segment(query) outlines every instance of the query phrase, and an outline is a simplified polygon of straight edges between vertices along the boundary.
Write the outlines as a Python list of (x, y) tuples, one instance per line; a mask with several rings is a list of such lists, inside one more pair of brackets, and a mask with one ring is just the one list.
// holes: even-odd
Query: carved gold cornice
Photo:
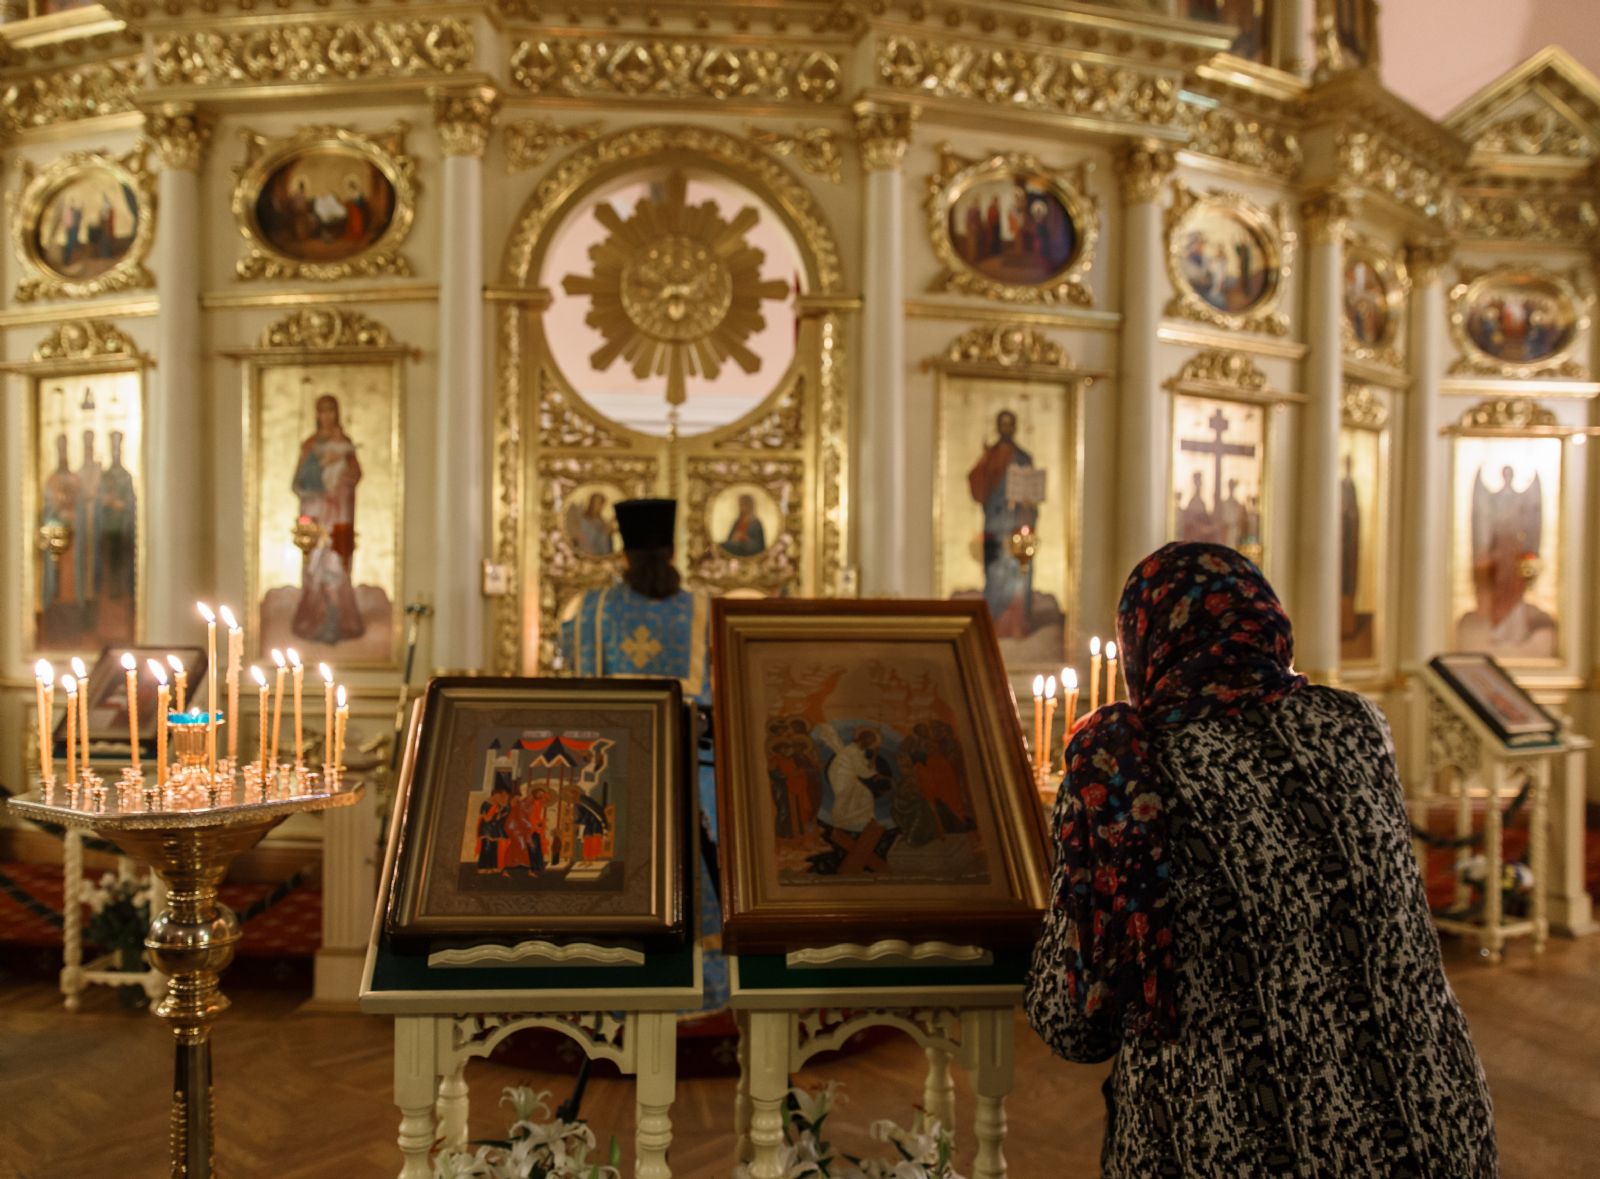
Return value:
[(135, 111), (135, 100), (143, 85), (141, 59), (136, 56), (81, 63), (67, 68), (56, 67), (34, 74), (0, 79), (0, 139), (57, 124)]
[(919, 112), (915, 105), (861, 101), (853, 104), (852, 111), (863, 167), (867, 171), (890, 171), (899, 169), (910, 141)]
[(1563, 244), (1586, 247), (1594, 243), (1600, 233), (1600, 209), (1591, 193), (1563, 188), (1494, 188), (1462, 191), (1457, 194), (1453, 207), (1455, 228), (1460, 235), (1472, 239)]
[(1600, 156), (1600, 88), (1590, 73), (1561, 48), (1552, 46), (1538, 52), (1467, 101), (1448, 117), (1448, 125), (1471, 143), (1473, 164), (1497, 172), (1520, 172), (1577, 178)]
[(1153, 203), (1159, 198), (1160, 192), (1168, 177), (1175, 171), (1176, 163), (1172, 150), (1167, 146), (1151, 141), (1136, 141), (1117, 146), (1113, 156), (1113, 164), (1124, 204)]
[(1524, 430), (1553, 427), (1559, 424), (1555, 414), (1530, 397), (1488, 399), (1466, 410), (1456, 424), (1459, 430)]
[(1266, 120), (1245, 115), (1229, 104), (1206, 108), (1185, 101), (1179, 107), (1179, 121), (1189, 132), (1188, 151), (1290, 180), (1298, 176), (1304, 160), (1298, 134)]
[(1345, 129), (1338, 134), (1335, 148), (1339, 181), (1367, 189), (1428, 217), (1437, 217), (1444, 208), (1447, 175), (1419, 162), (1380, 136), (1365, 130)]
[(1186, 392), (1224, 388), (1232, 392), (1260, 396), (1268, 392), (1268, 378), (1247, 354), (1235, 350), (1211, 349), (1196, 354), (1184, 363), (1177, 374), (1163, 385), (1171, 391)]
[(1357, 429), (1382, 430), (1387, 426), (1390, 414), (1387, 404), (1369, 387), (1363, 384), (1346, 384), (1341, 395), (1341, 421), (1344, 426)]
[(249, 83), (266, 84), (309, 83), (454, 74), (472, 68), (477, 51), (471, 25), (457, 17), (406, 19), (363, 17), (359, 19), (305, 21), (229, 30), (181, 30), (158, 33), (153, 39), (150, 58), (152, 79), (160, 86), (221, 86)]
[(1021, 324), (995, 324), (974, 327), (951, 341), (939, 356), (929, 362), (930, 367), (945, 369), (956, 368), (983, 368), (1019, 372), (1025, 371), (1046, 372), (1057, 376), (1074, 372), (1074, 366), (1069, 355), (1062, 346), (1035, 328)]
[(833, 129), (825, 127), (810, 127), (800, 128), (791, 133), (748, 127), (747, 132), (754, 143), (777, 156), (792, 156), (804, 171), (820, 176), (835, 184), (842, 181), (843, 153), (839, 145), (839, 137)]
[(435, 88), (428, 91), (443, 152), (447, 156), (466, 156), (481, 158), (486, 148), (494, 119), (500, 107), (500, 97), (492, 86), (475, 86), (462, 89)]
[(1407, 242), (1404, 248), (1403, 255), (1406, 268), (1415, 283), (1420, 286), (1439, 282), (1443, 271), (1451, 262), (1455, 249), (1455, 243), (1447, 238), (1440, 237), (1431, 239), (1415, 239)]
[(129, 336), (115, 325), (102, 320), (89, 319), (60, 324), (33, 348), (31, 359), (34, 363), (51, 364), (70, 361), (126, 359), (132, 361), (148, 360)]
[(145, 132), (155, 145), (164, 168), (185, 171), (198, 171), (211, 138), (212, 119), (189, 103), (165, 103), (146, 111)]
[(574, 125), (560, 125), (549, 119), (528, 119), (507, 125), (503, 130), (508, 170), (513, 172), (529, 170), (542, 165), (551, 153), (561, 148), (590, 142), (600, 134), (604, 125), (598, 121)]
[(509, 60), (509, 78), (514, 89), (531, 94), (576, 97), (661, 97), (714, 100), (737, 99), (766, 102), (826, 103), (839, 97), (844, 73), (838, 55), (829, 49), (792, 46), (772, 47), (664, 38), (574, 34), (527, 37), (514, 40)]
[(1350, 194), (1333, 190), (1321, 192), (1303, 201), (1300, 208), (1301, 218), (1305, 233), (1313, 244), (1327, 244), (1345, 239), (1350, 220), (1355, 214), (1355, 202)]
[(373, 349), (394, 348), (395, 342), (388, 328), (358, 311), (319, 307), (299, 310), (266, 328), (259, 338), (258, 347), (262, 349), (321, 350), (369, 348)]

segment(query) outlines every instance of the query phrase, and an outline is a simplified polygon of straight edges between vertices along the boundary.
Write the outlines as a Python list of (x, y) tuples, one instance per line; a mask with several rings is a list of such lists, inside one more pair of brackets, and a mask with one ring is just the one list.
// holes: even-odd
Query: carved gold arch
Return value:
[[(845, 321), (858, 302), (845, 296), (838, 242), (808, 187), (757, 135), (743, 138), (697, 125), (649, 125), (582, 140), (541, 175), (510, 233), (503, 265), (496, 388), (493, 527), (494, 561), (510, 573), (508, 592), (495, 600), (491, 660), (500, 674), (553, 666), (562, 611), (581, 590), (616, 577), (618, 557), (581, 554), (564, 523), (575, 496), (599, 489), (615, 495), (665, 494), (679, 499), (678, 562), (690, 585), (716, 592), (744, 590), (768, 594), (832, 595), (847, 583), (848, 481)], [(799, 251), (807, 286), (797, 308), (799, 331), (794, 358), (761, 402), (735, 422), (689, 438), (644, 435), (599, 413), (552, 360), (541, 314), (559, 294), (537, 286), (552, 235), (599, 187), (632, 173), (663, 168), (718, 173), (748, 189), (778, 215)], [(708, 522), (719, 499), (752, 487), (769, 490), (776, 531), (760, 554), (734, 557), (719, 546)]]

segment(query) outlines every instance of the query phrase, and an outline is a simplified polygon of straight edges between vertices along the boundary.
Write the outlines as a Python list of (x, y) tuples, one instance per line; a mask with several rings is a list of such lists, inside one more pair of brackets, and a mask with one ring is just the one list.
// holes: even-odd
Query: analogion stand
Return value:
[(783, 1113), (791, 1076), (814, 1055), (841, 1047), (857, 1032), (873, 1026), (897, 1027), (924, 1048), (928, 1062), (922, 1107), (955, 1134), (954, 1088), (950, 1070), (953, 1061), (969, 1071), (976, 1098), (974, 1179), (1006, 1179), (1003, 1145), (1007, 1127), (1004, 1104), (1014, 1081), (1014, 1012), (1021, 1000), (1030, 955), (1027, 950), (992, 952), (975, 947), (889, 941), (866, 946), (842, 945), (777, 954), (736, 954), (730, 960), (731, 1000), (738, 1021), (740, 1074), (735, 1113), (739, 1160), (749, 1162), (751, 1179), (782, 1179)]

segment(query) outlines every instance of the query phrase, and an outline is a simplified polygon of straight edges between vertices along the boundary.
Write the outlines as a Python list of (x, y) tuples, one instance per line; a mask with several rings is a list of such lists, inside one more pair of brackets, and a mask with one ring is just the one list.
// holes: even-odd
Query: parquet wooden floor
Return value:
[[(390, 1029), (387, 1019), (297, 1012), (295, 995), (244, 990), (219, 1026), (215, 1050), (221, 1135), (218, 1168), (223, 1179), (379, 1179), (396, 1174), (396, 1113), (390, 1103)], [(161, 1179), (165, 1174), (169, 1038), (157, 1019), (119, 1011), (112, 991), (93, 988), (80, 1014), (65, 1014), (52, 987), (32, 983), (0, 987), (0, 1179)], [(1451, 978), (1465, 1007), (1493, 1089), (1506, 1179), (1574, 1179), (1600, 1172), (1600, 936), (1581, 942), (1554, 941), (1541, 961), (1515, 945), (1501, 968), (1488, 967), (1462, 946), (1448, 951)], [(1006, 1150), (1012, 1175), (1022, 1179), (1094, 1177), (1102, 1117), (1098, 1087), (1106, 1066), (1076, 1066), (1053, 1060), (1019, 1021), (1016, 1089), (1008, 1106), (1011, 1130)], [(865, 1126), (880, 1115), (906, 1117), (920, 1094), (922, 1056), (909, 1040), (893, 1039), (803, 1075), (801, 1081), (843, 1080), (849, 1100), (834, 1115), (834, 1141), (847, 1148), (865, 1145)], [(674, 1173), (684, 1179), (720, 1179), (729, 1173), (732, 1080), (685, 1079), (675, 1110)], [(499, 1134), (507, 1121), (493, 1102), (503, 1084), (530, 1083), (566, 1094), (568, 1077), (534, 1075), (486, 1061), (468, 1072), (475, 1093), (473, 1134)], [(625, 1081), (593, 1082), (583, 1111), (600, 1132), (631, 1137), (631, 1090)], [(959, 1109), (971, 1114), (970, 1088), (958, 1077)]]

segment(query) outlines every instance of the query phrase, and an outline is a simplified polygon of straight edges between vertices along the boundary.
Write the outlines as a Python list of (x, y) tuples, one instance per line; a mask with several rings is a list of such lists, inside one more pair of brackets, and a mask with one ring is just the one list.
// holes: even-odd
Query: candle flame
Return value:
[(285, 659), (281, 650), (277, 649), (272, 649), (271, 653), (271, 657), (275, 665), (281, 669), (285, 666)]
[[(54, 671), (50, 663), (42, 658), (36, 662), (34, 669), (36, 677), (39, 681), (47, 685), (53, 683)], [(124, 655), (125, 667), (127, 660), (131, 660), (132, 655)]]
[(1074, 668), (1062, 668), (1061, 679), (1064, 688), (1068, 691), (1077, 691), (1079, 686), (1077, 674)]
[(1033, 682), (1033, 695), (1036, 699), (1042, 697), (1044, 693), (1044, 677), (1041, 675), (1035, 675)]
[(339, 708), (345, 708), (347, 703), (347, 696), (345, 687), (342, 684), (337, 687), (336, 696), (337, 704)]
[(219, 614), (221, 619), (230, 631), (239, 630), (239, 626), (230, 608), (225, 605), (219, 606)]
[(298, 669), (301, 667), (301, 660), (296, 648), (289, 647), (286, 652), (289, 665), (293, 668)]
[(265, 688), (266, 684), (266, 676), (260, 667), (255, 665), (251, 665), (250, 669), (250, 675), (260, 688)]
[(132, 653), (124, 653), (120, 661), (123, 668), (128, 671), (135, 671), (137, 667), (137, 661)]
[(76, 695), (78, 684), (76, 678), (70, 674), (66, 674), (62, 680), (62, 685), (68, 696), (72, 696)]
[(74, 656), (71, 660), (71, 666), (74, 675), (81, 681), (87, 679), (87, 669), (81, 657)]
[(165, 687), (168, 682), (165, 669), (160, 662), (152, 658), (147, 661), (147, 665), (159, 686)]
[(1108, 641), (1105, 648), (1107, 660), (1116, 660), (1118, 656), (1117, 653), (1117, 644), (1113, 641)]
[(324, 662), (319, 664), (319, 670), (321, 677), (326, 684), (331, 686), (333, 682), (333, 672), (331, 666)]
[(217, 617), (207, 603), (202, 601), (197, 603), (197, 610), (203, 619), (209, 624), (214, 623)]
[(1102, 646), (1101, 639), (1097, 636), (1091, 638), (1089, 647), (1091, 656), (1096, 656), (1100, 655)]
[(174, 654), (170, 654), (166, 657), (167, 665), (177, 674), (186, 674), (185, 668), (181, 660)]
[(1046, 679), (1044, 695), (1047, 700), (1052, 700), (1056, 697), (1057, 683), (1055, 676), (1051, 675)]

